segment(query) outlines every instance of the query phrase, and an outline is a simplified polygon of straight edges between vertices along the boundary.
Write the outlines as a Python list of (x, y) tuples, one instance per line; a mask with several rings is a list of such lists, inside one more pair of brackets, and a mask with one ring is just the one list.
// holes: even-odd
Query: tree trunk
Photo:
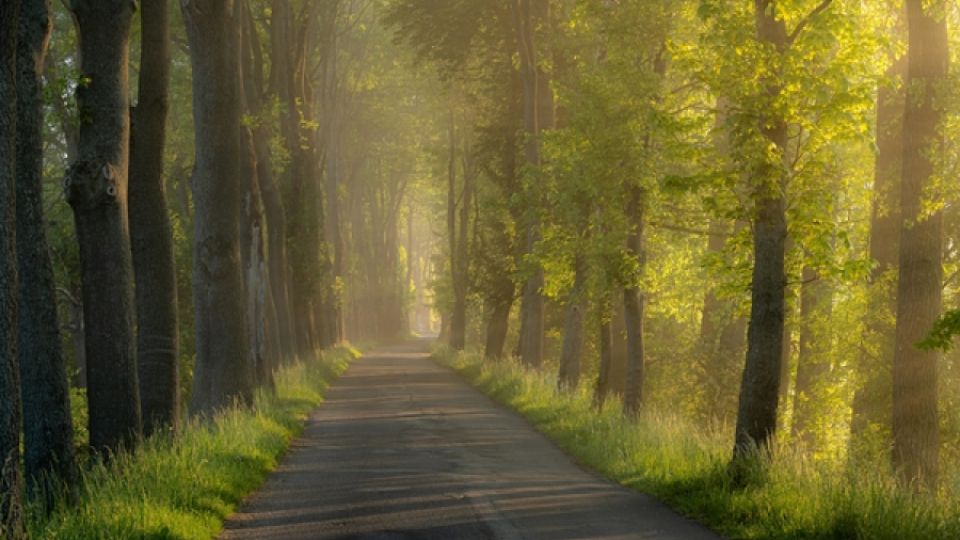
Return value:
[(16, 195), (15, 184), (16, 176), (17, 106), (16, 69), (18, 25), (20, 0), (0, 2), (0, 155), (7, 156), (0, 160), (0, 393), (3, 397), (0, 401), (0, 536), (23, 539), (23, 519), (21, 503), (20, 442), (21, 417), (19, 375), (17, 352), (17, 316)]
[(932, 148), (939, 156), (943, 150), (943, 140), (939, 130), (943, 112), (938, 94), (946, 79), (948, 56), (947, 28), (942, 15), (943, 1), (925, 10), (923, 0), (907, 0), (908, 34), (906, 89), (910, 89), (906, 103), (903, 128), (904, 137), (901, 202), (902, 218), (897, 299), (896, 343), (893, 368), (893, 463), (903, 481), (920, 483), (934, 490), (938, 481), (939, 435), (937, 403), (938, 387), (937, 375), (938, 353), (918, 349), (915, 344), (925, 338), (940, 313), (942, 288), (942, 211), (927, 216), (923, 215), (924, 190), (933, 180), (935, 165), (930, 153)]
[(43, 200), (43, 105), (42, 82), (43, 67), (51, 27), (50, 8), (47, 0), (24, 0), (21, 4), (21, 17), (18, 52), (17, 96), (18, 102), (17, 176), (16, 202), (17, 206), (17, 256), (19, 285), (18, 346), (22, 395), (25, 475), (31, 488), (43, 488), (44, 480), (73, 482), (75, 474), (73, 432), (66, 363), (61, 346), (54, 275), (46, 234)]
[[(900, 195), (902, 170), (904, 93), (901, 87), (893, 88), (884, 84), (878, 91), (876, 129), (876, 154), (870, 236), (870, 257), (875, 265), (870, 275), (871, 291), (864, 341), (875, 344), (877, 353), (864, 352), (861, 356), (861, 371), (866, 371), (854, 395), (851, 425), (851, 442), (858, 443), (873, 425), (889, 431), (891, 424), (892, 398), (891, 370), (894, 347), (895, 327), (890, 323), (896, 311), (896, 280), (900, 239)], [(894, 61), (887, 73), (891, 77), (902, 77), (906, 70), (906, 57)]]
[[(624, 413), (633, 416), (638, 413), (643, 403), (644, 369), (645, 357), (643, 329), (644, 323), (645, 296), (639, 283), (630, 283), (624, 287), (623, 292), (627, 342), (626, 376), (624, 391)], [(627, 214), (633, 226), (627, 238), (627, 252), (637, 260), (640, 277), (645, 269), (646, 258), (645, 247), (645, 194), (643, 188), (634, 185), (630, 190)]]
[(819, 330), (825, 327), (832, 314), (833, 297), (829, 284), (825, 282), (814, 268), (807, 266), (803, 270), (800, 298), (800, 327), (799, 350), (794, 396), (792, 430), (793, 435), (803, 441), (807, 450), (814, 450), (818, 447), (815, 430), (817, 416), (823, 409), (817, 398), (823, 384), (823, 379), (830, 369), (830, 357), (832, 337), (829, 332)]
[(80, 85), (76, 92), (80, 123), (78, 158), (70, 167), (65, 183), (68, 200), (74, 212), (80, 251), (87, 371), (90, 444), (95, 449), (109, 453), (122, 446), (132, 445), (141, 434), (141, 424), (134, 328), (133, 278), (127, 215), (127, 190), (130, 131), (128, 97), (128, 43), (133, 4), (127, 0), (75, 0), (72, 5), (80, 45), (81, 71), (88, 84)]
[(581, 252), (575, 256), (574, 270), (575, 274), (573, 287), (566, 307), (563, 340), (561, 351), (558, 384), (561, 388), (570, 389), (575, 389), (580, 378), (583, 343), (583, 315), (586, 291), (587, 268), (585, 255)]
[(599, 342), (600, 356), (594, 399), (595, 408), (599, 410), (602, 408), (610, 392), (610, 376), (612, 368), (612, 331), (610, 322), (604, 318), (600, 324)]
[(242, 188), (240, 177), (240, 90), (237, 78), (239, 30), (232, 3), (209, 0), (181, 0), (181, 7), (190, 45), (193, 82), (196, 161), (193, 184), (195, 208), (194, 255), (194, 299), (197, 351), (191, 411), (195, 414), (209, 414), (238, 400), (248, 402), (252, 399), (253, 373), (248, 358), (248, 345), (239, 244)]
[(461, 295), (460, 284), (460, 266), (468, 262), (459, 257), (460, 253), (457, 234), (456, 159), (457, 140), (453, 108), (451, 108), (449, 122), (449, 136), (447, 214), (447, 231), (448, 235), (451, 279), (451, 283), (454, 296), (450, 320), (449, 346), (455, 350), (463, 350), (465, 346), (466, 308), (465, 297), (465, 290)]
[[(744, 458), (755, 448), (765, 449), (776, 429), (777, 423), (778, 397), (780, 386), (784, 328), (785, 244), (787, 234), (783, 181), (779, 164), (764, 161), (756, 169), (754, 195), (755, 206), (753, 251), (754, 259), (751, 293), (752, 301), (748, 332), (748, 350), (741, 388), (736, 427), (734, 461)], [(773, 46), (779, 56), (787, 46), (787, 36), (784, 21), (777, 18), (772, 0), (755, 0), (755, 11), (758, 36), (760, 40)], [(787, 127), (782, 118), (768, 115), (759, 120), (763, 135), (782, 157), (787, 146)], [(781, 91), (774, 82), (767, 86), (767, 96), (772, 99)]]
[[(535, 37), (537, 24), (546, 21), (549, 16), (549, 0), (515, 0), (513, 6), (520, 57), (524, 102), (524, 129), (526, 133), (525, 154), (527, 166), (539, 174), (540, 160), (539, 139), (542, 131), (552, 127), (553, 98), (547, 74), (539, 67)], [(539, 264), (535, 264), (523, 285), (521, 301), (519, 355), (525, 365), (539, 367), (543, 359), (544, 315), (544, 299), (541, 292), (544, 282), (544, 270)], [(532, 186), (526, 190), (532, 207), (527, 217), (526, 232), (526, 253), (531, 255), (540, 239), (540, 221), (537, 217), (539, 190)]]
[(145, 436), (167, 429), (177, 430), (179, 419), (179, 388), (178, 365), (179, 341), (177, 319), (177, 293), (172, 234), (166, 202), (163, 175), (164, 140), (168, 100), (169, 65), (168, 0), (143, 0), (140, 9), (142, 45), (138, 103), (132, 113), (130, 184), (130, 229), (136, 291), (138, 373), (141, 381), (141, 411)]

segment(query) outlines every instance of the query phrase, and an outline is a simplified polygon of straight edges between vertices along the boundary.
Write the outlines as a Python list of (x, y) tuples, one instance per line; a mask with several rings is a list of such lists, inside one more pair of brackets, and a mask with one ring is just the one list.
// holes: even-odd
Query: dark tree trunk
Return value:
[(132, 113), (131, 161), (130, 166), (130, 230), (136, 290), (138, 375), (141, 381), (141, 411), (145, 436), (168, 429), (176, 431), (179, 420), (179, 388), (178, 365), (179, 342), (177, 318), (177, 291), (171, 226), (165, 196), (163, 167), (165, 128), (168, 105), (169, 64), (170, 58), (167, 16), (169, 4), (167, 0), (143, 0), (140, 7), (141, 31), (141, 59), (138, 103)]
[(583, 314), (586, 297), (587, 266), (585, 255), (581, 252), (575, 256), (574, 269), (575, 274), (573, 288), (568, 299), (565, 315), (563, 341), (560, 355), (558, 384), (561, 388), (574, 389), (579, 382), (581, 367), (581, 360), (583, 345)]
[[(635, 415), (640, 409), (643, 403), (644, 368), (645, 358), (643, 329), (644, 323), (645, 296), (639, 284), (633, 283), (624, 287), (623, 291), (627, 346), (626, 373), (624, 392), (624, 412), (629, 415)], [(630, 256), (636, 259), (640, 274), (644, 270), (646, 261), (645, 244), (645, 191), (637, 185), (630, 189), (627, 211), (628, 218), (633, 226), (627, 238), (627, 250)]]
[(597, 410), (602, 408), (610, 392), (610, 376), (612, 368), (612, 331), (610, 322), (605, 318), (600, 322), (599, 337), (600, 359), (598, 369), (598, 374), (594, 396), (594, 403)]
[(830, 369), (830, 355), (832, 339), (830, 333), (821, 331), (826, 325), (832, 313), (833, 296), (829, 284), (824, 281), (816, 270), (806, 266), (803, 271), (800, 298), (800, 328), (799, 351), (795, 384), (792, 430), (793, 435), (803, 441), (807, 450), (815, 450), (817, 443), (814, 430), (818, 413), (823, 408), (817, 406), (818, 393), (822, 388), (824, 378)]
[[(744, 458), (755, 448), (765, 449), (777, 427), (778, 394), (780, 390), (784, 324), (785, 248), (787, 233), (782, 177), (779, 164), (764, 162), (758, 166), (755, 174), (753, 240), (754, 262), (751, 291), (752, 301), (748, 332), (748, 350), (741, 388), (736, 427), (734, 461)], [(777, 18), (772, 0), (755, 0), (755, 12), (758, 38), (781, 53), (788, 46), (785, 25), (782, 19)], [(787, 127), (782, 118), (767, 115), (760, 119), (760, 124), (763, 135), (781, 155), (787, 150)], [(767, 87), (767, 96), (772, 99), (781, 91), (774, 83)]]
[(44, 480), (72, 482), (74, 478), (73, 433), (66, 364), (61, 345), (54, 277), (45, 228), (43, 198), (43, 106), (42, 83), (43, 66), (51, 27), (50, 8), (47, 0), (24, 0), (21, 4), (17, 84), (18, 113), (17, 168), (17, 257), (19, 286), (18, 341), (23, 419), (25, 477), (32, 488), (41, 488)]
[(74, 212), (80, 251), (87, 371), (90, 444), (95, 449), (109, 453), (119, 447), (132, 445), (141, 434), (141, 424), (134, 327), (133, 278), (127, 216), (128, 175), (130, 130), (128, 96), (128, 43), (133, 4), (127, 0), (74, 0), (72, 7), (78, 30), (82, 75), (89, 83), (78, 87), (76, 92), (80, 123), (78, 158), (70, 167), (65, 184), (68, 200)]
[(191, 412), (195, 414), (209, 414), (238, 400), (248, 401), (252, 398), (253, 374), (248, 358), (248, 345), (239, 244), (242, 188), (240, 176), (240, 90), (237, 77), (239, 56), (239, 30), (232, 3), (209, 0), (181, 0), (181, 8), (190, 44), (193, 81), (196, 162), (193, 185), (195, 207), (194, 234), (194, 301), (197, 349)]
[(18, 24), (20, 0), (0, 2), (0, 155), (5, 156), (0, 162), (0, 397), (0, 461), (0, 537), (23, 538), (23, 518), (21, 504), (22, 477), (20, 471), (20, 440), (21, 418), (19, 374), (17, 352), (17, 314), (16, 195), (17, 96), (16, 67)]
[[(324, 31), (327, 42), (327, 48), (324, 66), (323, 97), (324, 129), (326, 176), (326, 197), (326, 222), (325, 231), (331, 248), (332, 278), (335, 284), (343, 282), (345, 247), (341, 228), (340, 193), (341, 178), (340, 163), (340, 102), (337, 89), (339, 80), (338, 60), (339, 48), (337, 25), (339, 1), (328, 1), (324, 24)], [(344, 338), (343, 304), (342, 291), (339, 287), (334, 290), (334, 296), (330, 307), (335, 341), (340, 343)]]
[(916, 344), (926, 337), (940, 313), (942, 288), (942, 211), (927, 216), (923, 215), (924, 190), (932, 181), (935, 170), (931, 149), (939, 155), (943, 150), (943, 140), (939, 130), (943, 114), (943, 105), (938, 94), (945, 82), (949, 58), (946, 23), (942, 16), (943, 1), (925, 9), (923, 0), (907, 0), (908, 40), (906, 87), (909, 91), (903, 122), (904, 144), (903, 150), (901, 204), (902, 218), (897, 299), (896, 343), (893, 367), (893, 464), (904, 482), (919, 482), (933, 490), (937, 485), (939, 464), (938, 383), (938, 353), (918, 349)]
[(455, 350), (463, 350), (465, 345), (466, 307), (465, 301), (461, 302), (461, 296), (459, 288), (460, 265), (467, 262), (458, 258), (459, 254), (457, 233), (456, 158), (457, 143), (455, 122), (453, 109), (451, 107), (449, 122), (448, 139), (449, 151), (447, 167), (448, 171), (447, 212), (447, 226), (450, 273), (451, 283), (454, 296), (450, 320), (449, 346)]
[[(870, 256), (875, 265), (870, 276), (872, 290), (864, 340), (876, 344), (876, 354), (865, 352), (861, 355), (863, 378), (855, 393), (852, 407), (851, 438), (853, 443), (859, 442), (872, 426), (879, 426), (888, 431), (891, 425), (892, 397), (891, 369), (894, 348), (895, 330), (891, 322), (896, 311), (896, 277), (898, 266), (900, 235), (900, 195), (902, 170), (904, 93), (901, 87), (894, 88), (884, 84), (879, 90), (877, 102), (876, 137), (877, 150), (874, 175), (873, 201), (870, 234)], [(902, 57), (894, 62), (886, 74), (891, 77), (900, 77), (906, 73), (906, 58)]]

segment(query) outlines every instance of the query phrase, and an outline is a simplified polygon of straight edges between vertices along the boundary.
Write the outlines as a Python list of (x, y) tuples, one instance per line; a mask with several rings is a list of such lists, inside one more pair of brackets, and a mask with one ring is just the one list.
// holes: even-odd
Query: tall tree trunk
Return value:
[(68, 200), (74, 212), (80, 250), (86, 355), (88, 370), (88, 398), (90, 445), (97, 450), (109, 452), (121, 446), (133, 444), (141, 432), (141, 423), (134, 327), (133, 279), (127, 209), (130, 124), (128, 100), (128, 43), (133, 4), (127, 0), (73, 0), (72, 8), (78, 28), (82, 75), (89, 84), (80, 85), (76, 90), (80, 124), (78, 159), (70, 166), (65, 184)]
[(938, 354), (915, 347), (932, 328), (941, 308), (942, 256), (942, 211), (927, 216), (923, 215), (924, 190), (930, 183), (935, 172), (931, 148), (939, 155), (943, 150), (943, 140), (938, 128), (944, 114), (938, 93), (945, 82), (949, 58), (946, 23), (943, 18), (944, 1), (925, 8), (923, 0), (907, 0), (908, 40), (906, 87), (909, 91), (903, 123), (904, 143), (901, 201), (902, 218), (897, 299), (896, 343), (893, 368), (893, 463), (903, 481), (922, 483), (933, 490), (938, 482), (939, 434), (937, 403), (938, 388), (937, 375)]
[[(787, 234), (784, 193), (784, 182), (779, 164), (765, 161), (758, 166), (755, 174), (753, 240), (754, 262), (751, 291), (752, 301), (748, 332), (748, 350), (741, 388), (736, 427), (734, 462), (747, 456), (753, 448), (765, 449), (777, 426), (778, 397), (780, 386), (784, 327), (785, 245)], [(755, 12), (758, 38), (772, 46), (779, 57), (788, 45), (785, 23), (776, 15), (775, 4), (772, 0), (755, 0)], [(760, 119), (761, 132), (782, 158), (787, 146), (787, 126), (783, 119), (773, 115), (767, 115)], [(768, 84), (766, 94), (771, 101), (781, 91), (774, 81)]]
[(576, 388), (580, 378), (583, 343), (583, 313), (585, 304), (587, 272), (586, 256), (579, 249), (574, 261), (574, 284), (567, 303), (565, 315), (563, 343), (561, 349), (558, 383), (561, 388), (570, 389)]
[(460, 265), (468, 262), (459, 258), (457, 230), (456, 162), (457, 144), (456, 129), (453, 109), (451, 108), (449, 120), (448, 139), (449, 151), (447, 167), (448, 171), (447, 212), (447, 229), (449, 248), (451, 283), (454, 296), (450, 320), (449, 346), (455, 350), (463, 350), (465, 345), (466, 307), (465, 300), (461, 301), (460, 283), (459, 279), (461, 274)]
[[(645, 356), (643, 331), (644, 323), (645, 296), (639, 283), (630, 283), (624, 287), (623, 292), (627, 346), (626, 375), (624, 391), (624, 412), (629, 415), (636, 415), (643, 403), (644, 370)], [(632, 228), (627, 238), (627, 250), (631, 257), (635, 258), (641, 275), (645, 268), (646, 259), (645, 246), (645, 193), (641, 186), (633, 186), (630, 190), (627, 211), (628, 218), (632, 223)]]
[[(901, 85), (895, 88), (883, 84), (878, 92), (877, 103), (876, 136), (877, 150), (874, 173), (873, 199), (870, 232), (870, 257), (875, 264), (870, 276), (871, 290), (869, 315), (866, 322), (864, 341), (875, 344), (876, 353), (864, 352), (861, 356), (862, 381), (855, 393), (852, 407), (851, 440), (854, 444), (861, 441), (872, 425), (888, 430), (891, 426), (892, 394), (891, 370), (894, 347), (895, 326), (891, 323), (896, 312), (896, 284), (900, 238), (900, 194), (902, 173), (904, 92)], [(887, 73), (890, 78), (902, 77), (906, 70), (906, 58), (902, 57), (894, 61)]]
[(141, 30), (141, 64), (139, 78), (139, 101), (132, 114), (130, 181), (130, 228), (136, 292), (138, 373), (141, 381), (141, 412), (145, 436), (166, 429), (176, 430), (179, 421), (178, 364), (179, 341), (177, 319), (177, 292), (172, 235), (163, 182), (163, 166), (165, 129), (168, 101), (169, 63), (170, 59), (167, 17), (169, 4), (166, 0), (144, 0), (140, 8)]
[(344, 339), (343, 303), (341, 286), (344, 276), (344, 267), (345, 247), (341, 228), (340, 193), (341, 178), (340, 163), (340, 103), (338, 90), (339, 74), (338, 66), (339, 44), (337, 27), (339, 0), (327, 2), (327, 10), (324, 29), (328, 47), (324, 64), (323, 99), (324, 130), (326, 174), (326, 222), (325, 231), (332, 250), (332, 278), (336, 287), (333, 293), (331, 312), (333, 317), (334, 339), (338, 343)]
[(832, 314), (833, 297), (829, 284), (824, 281), (816, 269), (806, 266), (803, 270), (800, 297), (800, 322), (799, 351), (795, 384), (792, 426), (793, 435), (803, 441), (807, 450), (815, 450), (817, 446), (815, 424), (818, 413), (823, 408), (817, 406), (818, 393), (823, 385), (823, 379), (830, 369), (830, 355), (832, 338), (829, 332), (822, 331)]
[(16, 201), (15, 183), (16, 179), (17, 103), (17, 80), (16, 71), (18, 23), (20, 6), (20, 0), (0, 2), (0, 152), (5, 158), (0, 160), (0, 393), (3, 397), (0, 401), (0, 535), (18, 539), (23, 538), (23, 519), (21, 503), (20, 442), (21, 418), (19, 374), (17, 352), (17, 312)]
[[(552, 127), (553, 98), (547, 75), (539, 66), (535, 36), (537, 23), (546, 21), (549, 16), (549, 0), (514, 0), (513, 6), (522, 75), (524, 104), (525, 157), (528, 167), (538, 174), (540, 165), (540, 147), (539, 138), (542, 131)], [(544, 299), (541, 292), (544, 282), (544, 272), (540, 264), (535, 264), (523, 285), (521, 301), (521, 323), (519, 347), (520, 359), (528, 366), (539, 367), (543, 359), (544, 315)], [(526, 220), (526, 253), (531, 255), (540, 238), (540, 221), (537, 217), (539, 190), (532, 186), (526, 190), (532, 206)]]
[(240, 88), (237, 80), (239, 32), (232, 1), (204, 0), (181, 0), (181, 7), (190, 45), (193, 81), (196, 164), (193, 183), (195, 208), (194, 235), (194, 298), (197, 350), (191, 411), (195, 414), (209, 414), (237, 400), (248, 401), (252, 398), (253, 374), (248, 358), (248, 339), (246, 325), (239, 243), (242, 187), (240, 179)]
[(22, 0), (18, 48), (17, 100), (18, 108), (17, 131), (17, 223), (16, 228), (19, 289), (18, 346), (22, 397), (25, 477), (32, 488), (41, 488), (44, 480), (72, 482), (75, 476), (73, 432), (66, 364), (61, 345), (54, 277), (43, 213), (43, 108), (42, 77), (51, 25), (49, 0)]

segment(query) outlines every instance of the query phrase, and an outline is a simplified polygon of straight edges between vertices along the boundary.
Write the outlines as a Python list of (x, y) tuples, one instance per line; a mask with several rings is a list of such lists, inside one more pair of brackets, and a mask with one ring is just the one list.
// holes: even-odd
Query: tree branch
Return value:
[(833, 2), (833, 0), (822, 0), (820, 4), (812, 11), (803, 18), (797, 25), (793, 31), (788, 37), (788, 44), (791, 46), (800, 34), (809, 23), (811, 19), (828, 9)]

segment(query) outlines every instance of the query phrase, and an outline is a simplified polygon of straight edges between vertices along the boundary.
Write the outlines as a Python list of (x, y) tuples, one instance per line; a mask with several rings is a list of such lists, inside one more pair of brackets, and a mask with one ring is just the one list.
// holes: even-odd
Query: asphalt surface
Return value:
[(378, 350), (355, 362), (328, 392), (327, 400), (310, 418), (302, 436), (260, 490), (249, 498), (226, 524), (222, 539), (464, 540), (485, 539), (652, 539), (717, 540), (716, 534), (679, 515), (651, 497), (612, 484), (584, 470), (516, 414), (501, 407), (463, 381), (457, 374), (430, 361), (425, 342)]

